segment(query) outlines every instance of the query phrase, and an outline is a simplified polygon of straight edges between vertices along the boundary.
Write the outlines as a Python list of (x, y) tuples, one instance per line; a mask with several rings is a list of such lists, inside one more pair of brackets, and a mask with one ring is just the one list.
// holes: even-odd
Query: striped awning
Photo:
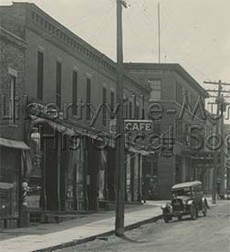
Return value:
[(10, 139), (0, 138), (0, 146), (2, 146), (10, 148), (20, 149), (25, 150), (29, 150), (30, 148), (25, 142), (21, 141), (12, 140)]

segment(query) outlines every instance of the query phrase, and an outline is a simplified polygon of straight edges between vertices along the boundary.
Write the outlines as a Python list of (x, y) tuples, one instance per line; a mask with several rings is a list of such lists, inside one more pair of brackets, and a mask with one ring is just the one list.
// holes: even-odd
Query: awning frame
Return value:
[(5, 146), (3, 147), (18, 149), (25, 150), (29, 150), (30, 148), (24, 141), (12, 140), (13, 139), (0, 138), (0, 146)]

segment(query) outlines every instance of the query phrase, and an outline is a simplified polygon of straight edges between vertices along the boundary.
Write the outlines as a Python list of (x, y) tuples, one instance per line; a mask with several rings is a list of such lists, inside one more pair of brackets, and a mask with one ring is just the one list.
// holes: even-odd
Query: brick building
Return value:
[[(153, 120), (156, 137), (154, 144), (150, 147), (156, 153), (151, 156), (146, 157), (145, 164), (143, 164), (143, 171), (147, 180), (148, 185), (153, 191), (152, 193), (155, 198), (167, 199), (170, 195), (170, 189), (172, 184), (197, 179), (204, 181), (205, 174), (209, 172), (207, 167), (211, 168), (209, 161), (208, 161), (210, 153), (205, 150), (204, 140), (207, 129), (206, 125), (207, 117), (204, 107), (204, 101), (208, 96), (207, 92), (178, 64), (162, 64), (140, 63), (126, 63), (125, 68), (128, 72), (137, 78), (145, 87), (150, 88), (149, 106), (148, 113), (149, 118)], [(167, 143), (169, 148), (173, 146), (172, 155), (166, 150), (162, 149), (164, 141), (170, 139), (175, 143)], [(198, 167), (197, 158), (202, 167)], [(206, 167), (204, 164), (208, 162)]]
[[(81, 39), (33, 4), (25, 3), (15, 3), (11, 6), (0, 6), (0, 11), (3, 27), (27, 42), (27, 49), (25, 55), (25, 88), (24, 93), (27, 97), (25, 140), (31, 148), (32, 169), (29, 175), (30, 184), (40, 197), (39, 203), (34, 194), (35, 202), (30, 206), (47, 211), (80, 211), (84, 210), (95, 211), (106, 202), (115, 200), (115, 157), (114, 140), (110, 132), (110, 121), (115, 118), (112, 111), (116, 104), (116, 63)], [(128, 74), (124, 74), (124, 117), (132, 119), (144, 118), (144, 101), (148, 96), (148, 88), (141, 85)], [(141, 200), (141, 181), (142, 157), (143, 151), (134, 150), (132, 146), (127, 143), (126, 150), (126, 200), (131, 201)]]
[(19, 191), (21, 180), (25, 174), (26, 170), (26, 157), (29, 147), (24, 142), (24, 115), (23, 111), (24, 107), (23, 94), (24, 90), (25, 70), (25, 56), (26, 44), (23, 39), (1, 27), (1, 22), (0, 25), (0, 95), (1, 93), (0, 101), (1, 105), (0, 118), (0, 192), (1, 199), (0, 208), (0, 227), (5, 226), (15, 226), (21, 210), (19, 197), (20, 193)]

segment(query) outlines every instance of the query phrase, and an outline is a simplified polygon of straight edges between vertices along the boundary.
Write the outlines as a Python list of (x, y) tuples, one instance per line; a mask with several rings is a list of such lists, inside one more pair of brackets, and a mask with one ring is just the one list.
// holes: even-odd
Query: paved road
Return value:
[(167, 224), (160, 220), (155, 223), (149, 224), (128, 232), (126, 234), (127, 240), (112, 236), (105, 239), (99, 239), (83, 244), (61, 250), (59, 252), (87, 251), (102, 252), (114, 251), (131, 252), (139, 251), (164, 252), (172, 251), (177, 252), (226, 252), (230, 251), (230, 201), (218, 201), (218, 204), (211, 209), (206, 217), (201, 217), (194, 221), (193, 221), (186, 217), (181, 221), (174, 220)]

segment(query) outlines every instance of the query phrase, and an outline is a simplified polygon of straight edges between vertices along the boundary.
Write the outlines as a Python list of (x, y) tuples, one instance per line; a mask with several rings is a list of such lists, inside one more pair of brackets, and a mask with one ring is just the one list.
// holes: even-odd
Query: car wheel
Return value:
[(200, 217), (199, 216), (199, 211), (200, 210), (196, 209), (196, 218)]
[(168, 214), (164, 212), (163, 214), (163, 218), (166, 224), (167, 223), (168, 223), (170, 219), (168, 215), (166, 215)]
[(190, 208), (190, 215), (192, 220), (196, 220), (197, 216), (197, 213), (196, 208), (194, 204), (192, 204)]

